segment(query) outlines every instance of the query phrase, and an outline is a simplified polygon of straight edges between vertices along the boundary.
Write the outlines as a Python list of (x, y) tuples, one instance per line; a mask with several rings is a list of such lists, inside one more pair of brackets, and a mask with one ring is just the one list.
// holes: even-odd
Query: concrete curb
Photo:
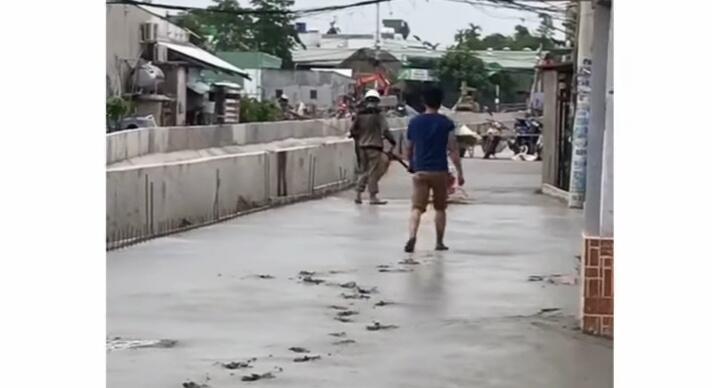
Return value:
[(111, 251), (127, 247), (158, 238), (187, 231), (231, 220), (243, 216), (296, 203), (319, 199), (353, 187), (356, 182), (346, 180), (315, 187), (313, 192), (307, 194), (303, 194), (291, 196), (270, 198), (265, 205), (256, 207), (235, 213), (205, 222), (195, 224), (183, 227), (178, 227), (165, 231), (146, 236), (136, 237), (115, 241), (107, 241), (106, 251)]
[(569, 203), (568, 202), (569, 193), (552, 185), (548, 184), (543, 184), (541, 188), (542, 194), (552, 197), (561, 201), (565, 203)]

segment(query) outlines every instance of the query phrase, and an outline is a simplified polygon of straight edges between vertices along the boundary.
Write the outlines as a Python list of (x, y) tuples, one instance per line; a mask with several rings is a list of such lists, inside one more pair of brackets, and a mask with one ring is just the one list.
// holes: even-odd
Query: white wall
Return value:
[(121, 80), (127, 75), (131, 67), (135, 66), (141, 53), (140, 32), (140, 24), (150, 22), (158, 24), (157, 39), (167, 41), (189, 42), (189, 37), (187, 31), (137, 6), (117, 4), (106, 4), (106, 72), (111, 89), (118, 95), (124, 92)]
[(206, 158), (182, 162), (158, 164), (149, 166), (107, 169), (107, 236), (113, 241), (119, 239), (118, 235), (147, 236), (159, 234), (173, 230), (184, 220), (196, 225), (216, 220), (245, 210), (270, 204), (274, 200), (296, 196), (318, 194), (321, 186), (353, 181), (355, 161), (352, 140), (340, 140), (317, 146), (299, 147), (272, 152), (262, 152)]

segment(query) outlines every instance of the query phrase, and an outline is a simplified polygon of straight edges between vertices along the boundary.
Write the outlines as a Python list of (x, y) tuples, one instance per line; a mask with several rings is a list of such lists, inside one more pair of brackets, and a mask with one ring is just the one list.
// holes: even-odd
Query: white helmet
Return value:
[(374, 98), (380, 100), (380, 95), (378, 91), (374, 89), (371, 89), (367, 91), (365, 95), (365, 99), (372, 98)]

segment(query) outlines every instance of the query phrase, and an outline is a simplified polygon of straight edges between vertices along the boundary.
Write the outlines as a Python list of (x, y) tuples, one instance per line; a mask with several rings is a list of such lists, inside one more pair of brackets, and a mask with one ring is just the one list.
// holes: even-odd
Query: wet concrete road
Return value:
[[(355, 206), (349, 193), (254, 214), (231, 221), (108, 253), (107, 338), (177, 340), (174, 347), (111, 350), (107, 355), (108, 387), (179, 387), (188, 380), (214, 387), (253, 386), (286, 387), (478, 387), (602, 388), (612, 386), (612, 342), (579, 334), (574, 328), (580, 286), (527, 280), (530, 275), (575, 274), (580, 246), (581, 214), (537, 193), (541, 165), (526, 162), (466, 160), (467, 190), (474, 200), (472, 204), (450, 206), (447, 239), (451, 252), (434, 252), (432, 211), (425, 215), (415, 254), (402, 253), (407, 227), (409, 179), (399, 166), (393, 165), (382, 187), (383, 196), (391, 201), (386, 207)], [(343, 299), (356, 291), (337, 285), (352, 281), (365, 289), (378, 288), (368, 299)], [(289, 347), (303, 347), (322, 358), (304, 363), (292, 360), (305, 354), (290, 352)], [(300, 270), (317, 271), (313, 278), (326, 280), (320, 285), (299, 282)], [(275, 371), (274, 378), (244, 383), (240, 376)], [(218, 364), (252, 359), (252, 368), (229, 370)], [(359, 313), (342, 317), (352, 322), (340, 322), (333, 304)], [(374, 331), (365, 328), (375, 320), (398, 328)], [(403, 265), (397, 262), (411, 258), (421, 264)], [(380, 300), (397, 302), (391, 305), (374, 306)], [(402, 270), (410, 272), (379, 272), (379, 269)], [(334, 344), (347, 338), (356, 342)], [(328, 335), (344, 331), (341, 337)], [(542, 313), (542, 309), (561, 309)]]

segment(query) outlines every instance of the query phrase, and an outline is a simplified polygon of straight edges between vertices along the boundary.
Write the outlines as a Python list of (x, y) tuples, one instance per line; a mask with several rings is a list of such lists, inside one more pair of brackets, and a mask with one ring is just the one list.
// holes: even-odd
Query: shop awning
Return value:
[(188, 59), (199, 63), (207, 67), (231, 74), (236, 74), (246, 78), (250, 79), (249, 75), (243, 70), (206, 51), (197, 47), (193, 46), (164, 42), (158, 42), (159, 45), (163, 46)]

